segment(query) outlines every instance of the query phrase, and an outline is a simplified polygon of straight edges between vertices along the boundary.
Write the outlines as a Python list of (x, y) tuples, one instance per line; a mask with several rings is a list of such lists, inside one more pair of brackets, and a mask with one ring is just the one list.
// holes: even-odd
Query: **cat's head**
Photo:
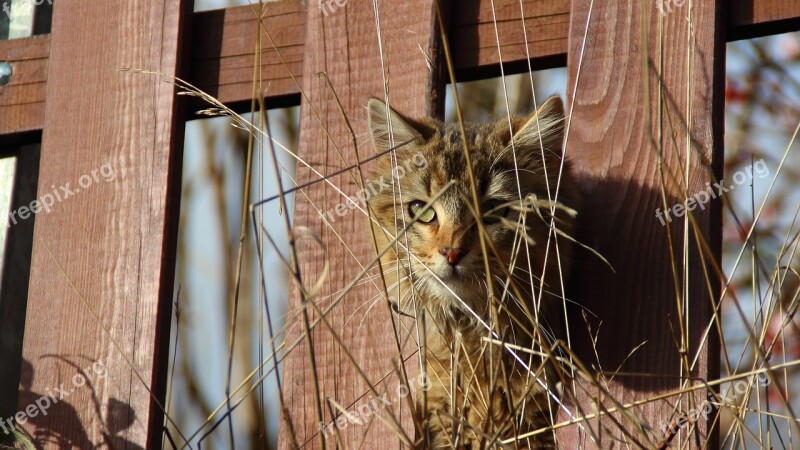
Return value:
[[(564, 109), (560, 97), (552, 97), (528, 116), (501, 119), (494, 123), (464, 123), (463, 135), (459, 123), (445, 124), (432, 118), (410, 119), (393, 110), (375, 98), (368, 103), (370, 133), (376, 152), (383, 153), (393, 147), (406, 143), (394, 152), (380, 158), (372, 180), (382, 177), (382, 188), (371, 195), (368, 202), (374, 213), (373, 226), (381, 249), (392, 247), (381, 259), (391, 292), (397, 292), (396, 284), (401, 285), (400, 298), (392, 295), (402, 310), (409, 312), (412, 304), (422, 301), (427, 309), (434, 313), (471, 309), (482, 317), (488, 313), (484, 254), (487, 258), (494, 286), (505, 286), (509, 271), (528, 302), (539, 287), (539, 280), (546, 264), (545, 292), (560, 293), (559, 276), (566, 275), (571, 243), (561, 235), (558, 240), (562, 271), (558, 269), (554, 235), (549, 235), (550, 209), (558, 187), (555, 225), (562, 233), (571, 234), (578, 193), (566, 162), (562, 159)], [(481, 213), (477, 220), (474, 212), (473, 181)], [(483, 246), (479, 237), (479, 220), (486, 232)], [(411, 302), (411, 281), (420, 294)], [(469, 163), (464, 150), (464, 139), (469, 153)], [(467, 168), (472, 165), (474, 179)]]

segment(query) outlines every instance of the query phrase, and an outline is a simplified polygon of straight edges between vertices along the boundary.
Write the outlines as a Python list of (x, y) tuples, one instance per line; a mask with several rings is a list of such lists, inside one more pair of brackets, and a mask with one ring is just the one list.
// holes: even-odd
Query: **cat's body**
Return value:
[[(553, 331), (561, 329), (561, 279), (566, 279), (571, 252), (568, 238), (559, 237), (557, 257), (555, 236), (548, 237), (551, 221), (550, 206), (558, 188), (555, 227), (570, 235), (578, 194), (566, 163), (561, 157), (564, 112), (561, 100), (555, 96), (529, 117), (513, 118), (511, 132), (507, 119), (489, 124), (464, 124), (464, 135), (475, 177), (470, 178), (460, 126), (430, 119), (412, 120), (404, 117), (374, 99), (369, 102), (370, 126), (376, 151), (382, 152), (395, 145), (410, 142), (397, 150), (395, 164), (425, 159), (427, 167), (395, 177), (393, 189), (384, 189), (368, 201), (376, 220), (372, 223), (380, 249), (392, 247), (381, 259), (391, 301), (420, 328), (424, 322), (425, 368), (432, 387), (417, 399), (418, 411), (426, 426), (424, 443), (431, 448), (482, 448), (548, 426), (555, 416), (556, 378), (551, 364), (542, 364), (542, 339), (552, 344)], [(545, 432), (516, 443), (516, 448), (552, 448), (553, 432)], [(474, 213), (473, 178), (486, 232), (482, 244)], [(383, 157), (377, 170), (379, 174), (392, 174), (392, 159)], [(496, 342), (500, 340), (518, 347), (511, 351)], [(539, 296), (541, 276), (544, 272), (543, 295)], [(487, 261), (491, 278), (486, 276)]]

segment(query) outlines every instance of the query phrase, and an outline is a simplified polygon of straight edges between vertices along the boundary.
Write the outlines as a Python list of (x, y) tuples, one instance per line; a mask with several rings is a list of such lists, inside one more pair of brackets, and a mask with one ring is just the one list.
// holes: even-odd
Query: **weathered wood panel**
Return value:
[(730, 2), (728, 39), (742, 39), (800, 30), (800, 3), (795, 0), (739, 0)]
[(565, 65), (568, 44), (570, 0), (481, 0), (460, 4), (453, 8), (450, 29), (451, 50), (459, 79), (463, 81), (499, 75), (500, 55), (498, 51), (498, 39), (501, 48), (502, 60), (511, 72), (522, 72), (528, 70), (527, 57), (533, 58), (533, 69)]
[[(179, 211), (180, 168), (184, 118), (177, 108), (174, 87), (155, 76), (121, 73), (116, 68), (141, 68), (178, 75), (185, 43), (183, 21), (191, 17), (191, 1), (176, 0), (144, 1), (71, 0), (56, 3), (53, 19), (38, 193), (40, 199), (60, 193), (49, 212), (41, 211), (36, 218), (32, 263), (24, 341), (23, 389), (20, 393), (19, 410), (24, 412), (38, 396), (61, 387), (70, 393), (44, 416), (39, 415), (24, 425), (44, 448), (94, 448), (105, 443), (114, 448), (160, 447), (162, 419), (149, 391), (163, 403), (174, 270), (174, 251)], [(88, 381), (81, 387), (81, 370)]]
[[(433, 115), (443, 112), (443, 93), (438, 68), (443, 67), (439, 61), (438, 28), (435, 24), (434, 0), (380, 2), (377, 12), (367, 0), (351, 0), (344, 6), (325, 13), (316, 8), (309, 8), (303, 86), (309, 99), (302, 104), (299, 155), (323, 175), (357, 163), (351, 135), (321, 72), (327, 73), (358, 138), (358, 150), (362, 159), (374, 154), (366, 128), (366, 103), (371, 96), (388, 99), (392, 106), (410, 115)], [(413, 428), (408, 426), (408, 405), (393, 394), (400, 382), (392, 367), (398, 358), (387, 304), (380, 299), (371, 309), (367, 303), (381, 292), (371, 284), (362, 284), (354, 289), (325, 317), (379, 393), (390, 392), (391, 409), (404, 423), (411, 439), (415, 438)], [(306, 227), (326, 242), (332, 269), (317, 299), (321, 309), (329, 306), (333, 296), (346, 286), (375, 255), (366, 226), (366, 217), (356, 209), (336, 219), (330, 228), (324, 225), (315, 207), (323, 212), (343, 202), (344, 198), (325, 183), (317, 183), (296, 197), (294, 228)], [(329, 398), (351, 410), (367, 404), (371, 397), (368, 386), (322, 323), (312, 333), (325, 423), (332, 420), (325, 399)], [(285, 368), (285, 394), (299, 445), (308, 443), (307, 448), (321, 448), (308, 346), (304, 343), (289, 355)], [(400, 448), (400, 440), (384, 423), (372, 416), (372, 422), (362, 426), (351, 424), (340, 431), (346, 448), (368, 448)], [(302, 277), (307, 287), (322, 274), (326, 256), (321, 247), (304, 238), (298, 242)], [(292, 327), (286, 342), (294, 342), (304, 331), (298, 310), (302, 307), (296, 296), (290, 305)], [(353, 172), (335, 177), (330, 181), (349, 195), (354, 195), (358, 188), (351, 175), (359, 176)], [(317, 180), (320, 176), (299, 164), (297, 175), (299, 184)], [(285, 425), (281, 430), (281, 448), (289, 448)], [(335, 448), (336, 434), (328, 431), (328, 448)], [(312, 322), (319, 316), (309, 307)]]
[(0, 135), (18, 133), (41, 130), (44, 121), (45, 95), (47, 83), (48, 61), (50, 46), (50, 35), (44, 35), (12, 40), (0, 41), (0, 61), (10, 62), (13, 72), (12, 77), (8, 85), (0, 86)]
[[(697, 248), (697, 239), (704, 239), (714, 253), (704, 258), (719, 260), (721, 240), (721, 206), (717, 200), (692, 212), (698, 228), (691, 228), (687, 251), (688, 269), (684, 271), (684, 219), (674, 216), (662, 226), (655, 210), (668, 208), (705, 189), (713, 174), (720, 175), (722, 160), (724, 56), (722, 1), (690, 2), (661, 14), (655, 3), (611, 0), (573, 1), (569, 62), (569, 97), (574, 99), (566, 152), (574, 164), (586, 202), (580, 213), (581, 231), (578, 237), (608, 259), (616, 273), (586, 253), (571, 284), (576, 288), (575, 298), (598, 317), (590, 319), (593, 335), (602, 321), (595, 353), (580, 314), (572, 318), (573, 344), (584, 363), (609, 372), (621, 371), (648, 375), (603, 377), (611, 393), (622, 405), (679, 389), (682, 375), (708, 379), (718, 378), (719, 344), (713, 333), (701, 350), (701, 336), (711, 317), (712, 305)], [(586, 430), (594, 428), (600, 448), (609, 448), (615, 440), (654, 449), (661, 438), (659, 429), (677, 417), (672, 413), (679, 396), (651, 403), (632, 410), (632, 421), (618, 413), (602, 422), (607, 429), (598, 431), (596, 419), (564, 430), (564, 439), (574, 445), (594, 447)], [(681, 442), (691, 448), (717, 447), (708, 433), (708, 422), (700, 420), (697, 434)], [(584, 411), (591, 413), (599, 389), (582, 384), (587, 390), (578, 389)], [(645, 437), (635, 427), (638, 420), (656, 430)], [(682, 369), (681, 347), (685, 350), (691, 370)], [(683, 396), (678, 411), (688, 411), (687, 396)], [(710, 274), (712, 290), (717, 292), (720, 281)], [(614, 406), (605, 397), (601, 402), (606, 409)], [(705, 400), (705, 391), (696, 396)]]
[[(458, 79), (464, 81), (498, 75), (500, 58), (497, 48), (498, 36), (507, 73), (527, 71), (527, 54), (533, 58), (534, 69), (565, 64), (569, 31), (569, 0), (536, 0), (494, 0), (494, 15), (492, 11), (492, 0), (461, 3), (454, 9), (449, 32)], [(253, 7), (246, 6), (195, 13), (192, 71), (189, 80), (239, 111), (248, 108), (252, 91), (253, 55), (257, 34), (258, 22)], [(300, 98), (298, 87), (289, 75), (289, 70), (300, 83), (303, 70), (303, 46), (305, 42), (306, 8), (301, 2), (286, 0), (267, 4), (264, 21), (284, 62), (280, 59), (265, 35), (262, 39), (262, 78), (270, 108), (297, 104)], [(728, 40), (775, 34), (800, 28), (800, 4), (792, 0), (736, 0), (731, 2), (727, 35)], [(0, 87), (0, 135), (42, 129), (46, 79), (38, 79), (33, 84), (25, 83)], [(28, 78), (46, 72), (46, 60), (49, 49), (49, 37), (43, 36), (10, 41), (0, 41), (0, 60), (13, 61), (28, 59), (39, 60), (38, 64), (20, 65), (14, 69)]]
[[(173, 99), (165, 100), (167, 88), (147, 81), (112, 81), (111, 68), (121, 66), (146, 66), (169, 73), (175, 73), (176, 64), (170, 51), (178, 39), (175, 1), (152, 5), (137, 3), (102, 3), (95, 2), (65, 3), (73, 11), (98, 11), (81, 18), (74, 12), (63, 11), (55, 19), (59, 28), (54, 28), (54, 34), (59, 40), (55, 60), (49, 61), (50, 41), (47, 36), (0, 42), (0, 60), (11, 61), (15, 69), (11, 84), (0, 87), (0, 135), (40, 130), (46, 122), (48, 127), (42, 162), (45, 176), (41, 181), (58, 187), (68, 182), (74, 185), (78, 178), (112, 155), (121, 160), (118, 175), (129, 177), (114, 183), (109, 191), (96, 189), (59, 203), (51, 214), (44, 215), (38, 231), (31, 299), (35, 298), (29, 311), (36, 320), (28, 323), (28, 340), (26, 351), (37, 357), (43, 356), (45, 350), (55, 353), (83, 349), (85, 343), (100, 337), (96, 354), (112, 354), (94, 322), (84, 315), (81, 320), (70, 321), (82, 305), (75, 303), (76, 296), (43, 246), (48, 240), (52, 243), (55, 258), (63, 263), (66, 272), (76, 277), (76, 285), (88, 300), (97, 302), (105, 319), (115, 325), (130, 313), (138, 316), (134, 330), (121, 326), (113, 329), (125, 343), (135, 342), (143, 359), (137, 362), (149, 377), (152, 372), (152, 359), (146, 355), (157, 349), (147, 333), (156, 329), (155, 302), (154, 298), (165, 298), (172, 280), (168, 275), (170, 239), (165, 239), (170, 229), (167, 208), (169, 177), (175, 170), (168, 148), (181, 134), (173, 128)], [(652, 152), (637, 153), (634, 161), (618, 162), (623, 155), (632, 154), (625, 149), (639, 149), (646, 140), (643, 136), (642, 114), (625, 117), (607, 111), (629, 111), (628, 107), (617, 109), (609, 103), (640, 101), (641, 92), (627, 88), (637, 82), (627, 76), (611, 79), (609, 86), (625, 85), (627, 93), (623, 96), (621, 88), (616, 90), (617, 97), (601, 96), (604, 87), (600, 75), (591, 75), (594, 85), (587, 90), (579, 85), (578, 92), (597, 93), (599, 99), (579, 99), (592, 107), (579, 109), (576, 118), (582, 117), (597, 121), (610, 120), (603, 130), (575, 130), (573, 145), (579, 146), (573, 153), (592, 153), (594, 160), (588, 158), (582, 169), (588, 178), (602, 174), (604, 178), (614, 176), (626, 181), (617, 191), (606, 185), (586, 182), (584, 186), (588, 191), (606, 193), (619, 201), (612, 206), (631, 204), (652, 206), (656, 194), (633, 194), (634, 189), (624, 190), (638, 182), (650, 190), (654, 185)], [(202, 13), (208, 21), (208, 32), (196, 35), (197, 40), (208, 38), (208, 43), (196, 44), (194, 74), (186, 78), (196, 81), (231, 104), (243, 103), (250, 97), (250, 76), (252, 72), (252, 43), (255, 39), (256, 19), (245, 17), (253, 12), (247, 7), (235, 11), (222, 13), (222, 22), (214, 22), (220, 13)], [(494, 24), (490, 0), (482, 0), (474, 6), (468, 5), (454, 11), (451, 34), (456, 64), (463, 79), (492, 73), (498, 62)], [(313, 76), (315, 80), (302, 82), (308, 87), (316, 86), (316, 101), (320, 103), (326, 94), (317, 75), (319, 68), (343, 64), (351, 57), (348, 53), (316, 57), (314, 71), (304, 66), (298, 42), (311, 42), (304, 38), (305, 22), (294, 20), (307, 14), (318, 14), (317, 27), (323, 21), (321, 11), (304, 12), (298, 4), (288, 3), (268, 12), (273, 27), (285, 31), (272, 33), (293, 73)], [(718, 99), (704, 97), (700, 94), (712, 91), (709, 87), (718, 73), (719, 55), (714, 53), (719, 46), (719, 37), (707, 38), (712, 26), (719, 22), (710, 23), (706, 12), (694, 15), (695, 28), (701, 30), (696, 60), (693, 70), (701, 75), (694, 87), (700, 100), (691, 106), (693, 122), (700, 123), (695, 129), (705, 130), (697, 139), (697, 146), (713, 158), (714, 165), (722, 160), (711, 150), (719, 145), (718, 136), (708, 130), (713, 114), (711, 105)], [(797, 27), (800, 7), (794, 0), (738, 0), (728, 6), (730, 13), (729, 39), (774, 33)], [(539, 2), (522, 2), (531, 56), (544, 62), (563, 57), (566, 51), (564, 44), (570, 32), (565, 27), (564, 0), (550, 0)], [(607, 70), (598, 72), (606, 76), (611, 67), (634, 67), (635, 59), (642, 54), (633, 52), (627, 56), (609, 46), (634, 41), (640, 29), (628, 24), (619, 11), (602, 2), (595, 5), (595, 11), (613, 11), (610, 17), (595, 13), (593, 21), (600, 20), (605, 34), (592, 31), (593, 39), (588, 43), (589, 53), (588, 67), (593, 68), (599, 59)], [(508, 0), (494, 1), (504, 61), (512, 67), (522, 67), (525, 50), (521, 20), (515, 14), (521, 4)], [(347, 22), (356, 33), (357, 42), (368, 41), (371, 35), (376, 46), (374, 17), (361, 16), (371, 11), (369, 5), (354, 4), (337, 12), (350, 18), (338, 18), (333, 14), (324, 20), (335, 24), (337, 20)], [(274, 50), (266, 43), (264, 53), (265, 80), (273, 80), (268, 94), (297, 100), (296, 85), (278, 72), (286, 69), (282, 64), (276, 65)], [(108, 385), (124, 391), (124, 386), (134, 386), (131, 391), (120, 393), (104, 390), (102, 401), (112, 397), (130, 401), (141, 422), (145, 415), (157, 421), (157, 414), (151, 415), (140, 408), (146, 396), (130, 376), (116, 373), (112, 376), (123, 382), (118, 385), (109, 381)], [(374, 79), (362, 85), (354, 86), (365, 81), (360, 78), (347, 79), (343, 77), (335, 82), (345, 90), (354, 119), (363, 118), (355, 92), (378, 94), (373, 85)], [(687, 34), (680, 21), (685, 19), (686, 14), (670, 14), (667, 19), (667, 31), (671, 37), (662, 60), (678, 60), (686, 54), (685, 48), (668, 48)], [(680, 109), (680, 84), (669, 77), (680, 78), (679, 67), (674, 72), (666, 71), (664, 80), (672, 96), (665, 96), (663, 109), (676, 118), (686, 117), (687, 108)], [(36, 371), (31, 393), (38, 388), (53, 387), (59, 376), (69, 376), (50, 367)], [(605, 231), (612, 229), (618, 235), (626, 235), (618, 231), (639, 230), (640, 223), (630, 217), (625, 220), (617, 209)], [(429, 92), (417, 87), (425, 93), (417, 98), (400, 97), (400, 107), (411, 113), (420, 113), (424, 108), (420, 104), (431, 97)], [(325, 45), (328, 34), (338, 40), (345, 39), (342, 29), (328, 30), (316, 36), (316, 50), (325, 53), (336, 48)], [(654, 286), (661, 288), (660, 283), (644, 286), (652, 280), (645, 277), (629, 285), (632, 291), (622, 293), (630, 297)], [(652, 346), (662, 346), (664, 335), (659, 332), (669, 329), (663, 324), (653, 330), (632, 330), (631, 335), (656, 333)], [(712, 232), (715, 226), (713, 212), (699, 216), (702, 232)], [(579, 49), (576, 30), (581, 26), (581, 18), (572, 17), (572, 51)], [(639, 239), (652, 246), (663, 244), (653, 232), (642, 234)], [(109, 28), (96, 37), (96, 22), (114, 17)], [(701, 358), (700, 371), (713, 371), (715, 358), (710, 356), (709, 365)], [(397, 75), (412, 71), (398, 62), (401, 68), (392, 70), (391, 80), (398, 80)], [(336, 108), (328, 104), (325, 120), (335, 121)], [(48, 73), (57, 73), (62, 78), (53, 86), (48, 86)], [(654, 33), (655, 4), (648, 6), (651, 15), (649, 33)], [(589, 209), (584, 215), (606, 220), (608, 215)], [(77, 430), (74, 422), (62, 415), (58, 416), (68, 429)], [(371, 62), (360, 53), (357, 60), (375, 67), (377, 59), (373, 53)], [(54, 293), (70, 298), (62, 302), (46, 303)], [(664, 387), (633, 386), (632, 392), (638, 389), (650, 393)], [(609, 349), (603, 356), (614, 362), (620, 355)], [(86, 57), (76, 61), (74, 54), (86, 55), (85, 48), (99, 49)], [(703, 179), (694, 168), (691, 179), (696, 185)], [(599, 242), (602, 251), (612, 247), (615, 242)], [(143, 16), (152, 19), (147, 26), (141, 27), (139, 21)], [(657, 406), (644, 414), (654, 418), (659, 412)], [(158, 8), (164, 8), (166, 19), (162, 24), (159, 14)], [(417, 77), (424, 77), (425, 71), (413, 66)], [(647, 365), (635, 359), (630, 364), (635, 368)], [(339, 129), (335, 135), (347, 142), (347, 136)], [(631, 17), (638, 17), (639, 8), (630, 8)], [(77, 396), (79, 405), (87, 405), (89, 400)], [(117, 370), (125, 365), (118, 359), (113, 361)], [(307, 156), (311, 154), (310, 144), (304, 143)], [(45, 93), (49, 93), (47, 111), (45, 115)], [(152, 51), (168, 43), (166, 51)], [(392, 11), (406, 6), (384, 6)], [(611, 248), (611, 255), (621, 258), (620, 253)], [(70, 158), (70, 153), (78, 153), (82, 159)], [(40, 184), (40, 190), (47, 192), (48, 184)], [(665, 147), (673, 142), (662, 136)], [(49, 71), (53, 62), (59, 63), (57, 69)], [(78, 442), (81, 435), (76, 431), (72, 436)], [(134, 199), (137, 189), (145, 193)], [(614, 151), (596, 152), (600, 147)], [(108, 242), (110, 250), (99, 248)], [(638, 77), (643, 79), (645, 71), (641, 69)], [(651, 50), (655, 34), (650, 34)], [(417, 54), (399, 52), (404, 57)], [(626, 120), (636, 125), (629, 129)], [(629, 49), (636, 50), (640, 48), (630, 44)], [(125, 98), (126, 91), (136, 93)], [(136, 434), (131, 440), (141, 442)], [(337, 276), (341, 282), (347, 274)], [(655, 304), (668, 308), (659, 300)], [(620, 292), (608, 291), (615, 297)], [(89, 230), (81, 234), (73, 230)], [(323, 138), (317, 137), (316, 143), (321, 143)], [(692, 299), (699, 298), (693, 290)], [(599, 163), (597, 158), (609, 158)], [(604, 37), (611, 37), (605, 42), (601, 42)], [(363, 352), (370, 346), (361, 346)], [(130, 90), (120, 89), (121, 84)], [(656, 312), (662, 315), (667, 309)], [(92, 419), (102, 422), (105, 418)], [(680, 247), (677, 239), (675, 249)], [(697, 286), (693, 277), (691, 284)], [(347, 233), (356, 233), (348, 228)], [(700, 9), (711, 8), (704, 5)]]
[(261, 27), (261, 78), (266, 97), (270, 98), (268, 106), (273, 107), (299, 103), (299, 88), (297, 83), (302, 83), (306, 20), (306, 7), (303, 3), (292, 0), (265, 3), (261, 22), (258, 21), (258, 4), (197, 13), (194, 20), (194, 36), (192, 44), (193, 70), (189, 81), (234, 108), (249, 110), (254, 70), (254, 54)]

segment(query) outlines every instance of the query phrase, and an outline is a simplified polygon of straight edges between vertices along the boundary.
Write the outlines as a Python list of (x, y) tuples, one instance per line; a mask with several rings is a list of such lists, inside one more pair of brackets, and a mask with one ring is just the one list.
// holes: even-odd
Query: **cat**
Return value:
[[(462, 124), (482, 216), (485, 240), (481, 242), (473, 197), (461, 126), (429, 118), (411, 119), (373, 98), (367, 103), (370, 136), (376, 153), (384, 153), (401, 144), (392, 157), (379, 157), (374, 174), (393, 177), (393, 187), (380, 190), (368, 200), (379, 251), (388, 248), (380, 260), (392, 305), (407, 320), (415, 320), (424, 344), (424, 367), (432, 386), (417, 398), (417, 413), (425, 431), (418, 438), (423, 448), (481, 449), (499, 447), (501, 442), (551, 425), (557, 410), (558, 382), (552, 361), (543, 364), (543, 341), (548, 348), (563, 325), (562, 281), (568, 278), (572, 247), (570, 238), (580, 200), (569, 162), (563, 159), (564, 107), (560, 97), (554, 96), (529, 115), (487, 123)], [(555, 438), (551, 430), (507, 444), (506, 448), (554, 448)], [(418, 170), (403, 170), (402, 175), (392, 170), (410, 160), (427, 162)], [(548, 238), (552, 217), (558, 233), (558, 256), (555, 237)], [(510, 350), (500, 345), (500, 341), (516, 346)], [(557, 204), (550, 201), (558, 186)], [(486, 263), (489, 268), (491, 284), (486, 280)]]

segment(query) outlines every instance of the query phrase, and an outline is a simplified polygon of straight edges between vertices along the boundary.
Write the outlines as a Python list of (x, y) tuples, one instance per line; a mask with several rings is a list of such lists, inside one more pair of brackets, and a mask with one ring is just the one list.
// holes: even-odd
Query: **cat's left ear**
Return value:
[(533, 149), (539, 149), (541, 144), (545, 150), (561, 155), (564, 136), (565, 111), (562, 99), (558, 96), (552, 96), (541, 105), (537, 110), (526, 117), (513, 123), (514, 135), (514, 143), (517, 147)]
[(420, 123), (405, 117), (398, 113), (388, 106), (382, 101), (372, 97), (367, 104), (369, 128), (375, 150), (380, 153), (388, 150), (392, 147), (392, 143), (390, 139), (390, 131), (394, 138), (394, 147), (410, 141), (419, 145), (424, 144), (426, 140), (430, 137), (432, 130)]

